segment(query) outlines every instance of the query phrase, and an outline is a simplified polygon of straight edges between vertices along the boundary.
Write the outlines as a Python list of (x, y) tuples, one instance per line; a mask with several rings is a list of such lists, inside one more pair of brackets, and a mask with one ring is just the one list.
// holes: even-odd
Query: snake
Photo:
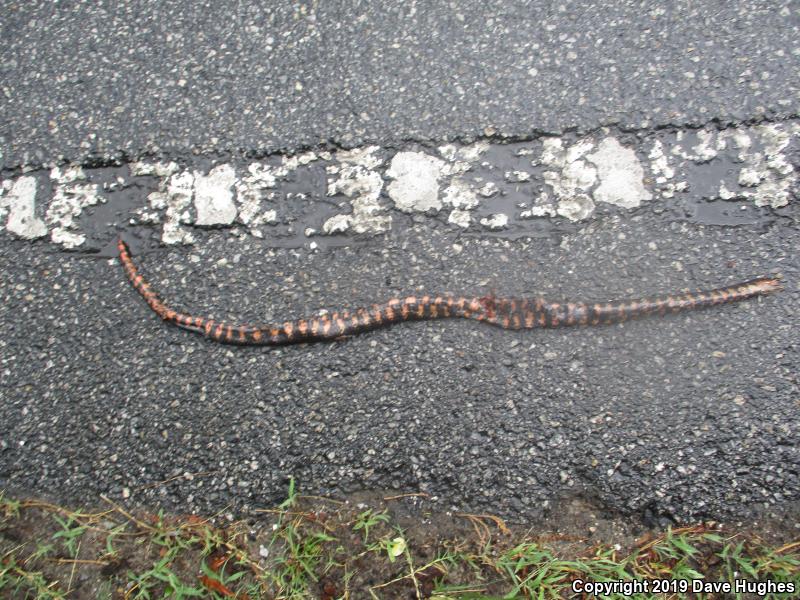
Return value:
[(618, 300), (607, 302), (551, 302), (539, 297), (503, 298), (492, 295), (476, 297), (459, 296), (450, 294), (413, 296), (393, 299), (367, 307), (332, 312), (270, 324), (244, 325), (179, 312), (167, 306), (140, 273), (125, 242), (118, 239), (119, 258), (128, 279), (153, 312), (166, 322), (219, 343), (255, 346), (275, 346), (346, 338), (371, 330), (407, 321), (453, 318), (472, 319), (510, 330), (603, 325), (618, 323), (650, 314), (662, 315), (730, 303), (773, 293), (782, 289), (779, 277), (763, 277), (714, 289), (692, 293), (687, 292), (646, 298)]

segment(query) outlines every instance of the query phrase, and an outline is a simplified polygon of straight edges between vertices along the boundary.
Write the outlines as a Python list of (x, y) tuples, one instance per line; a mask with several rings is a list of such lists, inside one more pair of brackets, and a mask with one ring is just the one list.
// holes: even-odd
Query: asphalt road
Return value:
[[(0, 38), (0, 149), (2, 164), (0, 258), (0, 487), (91, 504), (100, 495), (183, 511), (262, 506), (280, 500), (292, 475), (307, 493), (342, 495), (364, 489), (427, 493), (426, 506), (529, 518), (557, 508), (564, 498), (583, 496), (609, 512), (631, 514), (651, 525), (696, 518), (726, 519), (796, 511), (800, 492), (797, 414), (800, 287), (798, 188), (798, 15), (793, 9), (752, 2), (651, 10), (619, 3), (565, 3), (547, 12), (520, 4), (464, 3), (457, 5), (370, 3), (357, 10), (346, 4), (219, 7), (179, 2), (116, 7), (3, 4)], [(450, 290), (600, 300), (722, 285), (777, 272), (786, 279), (782, 294), (713, 310), (597, 328), (511, 333), (470, 322), (416, 322), (338, 342), (278, 349), (222, 347), (160, 323), (127, 283), (110, 250), (118, 233), (127, 236), (146, 275), (170, 303), (219, 319), (265, 321), (366, 304), (407, 292)], [(129, 161), (145, 157), (176, 165), (155, 176)], [(453, 138), (487, 145), (476, 154), (474, 145), (441, 147)], [(299, 167), (291, 157), (305, 148), (316, 153)], [(269, 195), (248, 214), (252, 190)], [(248, 161), (259, 158), (267, 167), (248, 172)]]
[(647, 6), (634, 2), (573, 2), (547, 3), (469, 0), (452, 4), (421, 2), (193, 2), (174, 0), (156, 3), (20, 2), (0, 2), (0, 98), (4, 96), (0, 136), (6, 166), (95, 159), (102, 161), (148, 153), (268, 152), (326, 143), (349, 146), (499, 135), (530, 136), (543, 131), (590, 130), (609, 123), (635, 129), (761, 119), (780, 119), (797, 114), (798, 16), (791, 2), (680, 2)]
[[(265, 251), (258, 242), (238, 245), (239, 262), (219, 265), (233, 243), (218, 233), (205, 239), (199, 265), (184, 251), (160, 251), (141, 258), (142, 267), (169, 300), (216, 316), (249, 322), (374, 301), (420, 285), (431, 290), (468, 290), (499, 286), (510, 294), (543, 292), (552, 297), (611, 298), (742, 280), (780, 268), (789, 285), (781, 295), (710, 311), (599, 328), (512, 333), (469, 322), (433, 322), (394, 327), (341, 342), (279, 349), (224, 347), (163, 325), (134, 293), (116, 263), (55, 253), (44, 244), (3, 243), (3, 401), (2, 450), (3, 485), (81, 499), (100, 492), (119, 498), (131, 491), (137, 501), (204, 510), (271, 503), (284, 494), (288, 475), (295, 475), (305, 491), (333, 495), (363, 488), (426, 492), (440, 499), (438, 506), (523, 516), (537, 514), (560, 494), (591, 494), (613, 509), (678, 518), (736, 516), (751, 510), (775, 510), (796, 499), (799, 490), (797, 413), (798, 315), (797, 212), (794, 208), (786, 223), (767, 229), (688, 227), (645, 213), (635, 221), (609, 220), (554, 244), (547, 242), (488, 243), (479, 239), (464, 239), (457, 255), (450, 235), (414, 226), (392, 240), (329, 252)], [(162, 486), (139, 488), (181, 474), (187, 475)]]

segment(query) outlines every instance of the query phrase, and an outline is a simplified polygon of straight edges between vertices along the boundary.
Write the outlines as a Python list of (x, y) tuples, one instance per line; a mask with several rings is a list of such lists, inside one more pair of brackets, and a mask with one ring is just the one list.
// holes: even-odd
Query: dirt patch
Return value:
[(427, 511), (425, 494), (360, 493), (343, 500), (300, 496), (293, 487), (282, 505), (244, 515), (173, 515), (125, 507), (101, 498), (94, 510), (65, 508), (53, 502), (4, 496), (0, 501), (0, 596), (12, 598), (306, 598), (482, 598), (569, 595), (575, 580), (642, 580), (669, 577), (688, 581), (702, 577), (712, 582), (738, 578), (800, 586), (800, 541), (796, 511), (744, 524), (697, 523), (658, 531), (628, 516), (612, 514), (583, 496), (566, 497), (538, 523), (511, 523), (489, 514), (439, 513)]

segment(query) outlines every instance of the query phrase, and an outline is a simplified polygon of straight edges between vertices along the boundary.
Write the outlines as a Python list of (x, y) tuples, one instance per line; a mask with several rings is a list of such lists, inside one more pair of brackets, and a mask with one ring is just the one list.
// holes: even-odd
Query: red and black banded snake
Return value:
[(514, 330), (581, 325), (593, 325), (617, 323), (644, 315), (673, 313), (734, 302), (779, 291), (781, 287), (779, 279), (764, 277), (707, 291), (676, 294), (650, 298), (597, 303), (575, 302), (556, 303), (537, 298), (468, 297), (449, 295), (430, 295), (393, 298), (384, 303), (307, 318), (266, 325), (238, 325), (178, 312), (167, 306), (143, 278), (133, 261), (127, 244), (121, 238), (118, 242), (119, 257), (128, 278), (153, 311), (165, 321), (221, 343), (241, 345), (280, 345), (327, 340), (350, 336), (403, 321), (446, 318), (467, 318)]

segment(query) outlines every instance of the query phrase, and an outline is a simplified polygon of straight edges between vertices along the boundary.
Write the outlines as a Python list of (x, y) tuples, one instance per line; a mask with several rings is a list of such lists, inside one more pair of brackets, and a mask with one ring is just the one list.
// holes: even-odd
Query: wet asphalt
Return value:
[[(366, 488), (426, 492), (440, 507), (529, 517), (555, 506), (560, 495), (587, 494), (609, 508), (656, 519), (719, 518), (784, 508), (799, 494), (797, 409), (798, 215), (795, 207), (767, 230), (691, 226), (644, 211), (633, 218), (609, 218), (563, 239), (499, 242), (468, 238), (456, 242), (449, 232), (414, 227), (370, 244), (321, 252), (265, 250), (259, 241), (237, 245), (238, 258), (224, 261), (232, 242), (216, 232), (203, 241), (201, 253), (161, 249), (139, 257), (143, 272), (171, 303), (218, 318), (251, 322), (370, 302), (411, 290), (501, 290), (507, 294), (543, 293), (552, 298), (604, 299), (719, 285), (780, 271), (788, 284), (780, 295), (707, 311), (596, 328), (511, 333), (472, 322), (423, 322), (393, 327), (339, 342), (274, 349), (225, 347), (162, 324), (131, 289), (117, 262), (51, 251), (44, 243), (3, 242), (3, 418), (0, 432), (4, 486), (77, 499), (101, 494), (206, 511), (228, 506), (253, 507), (278, 501), (293, 475), (307, 492), (336, 495)], [(145, 487), (177, 476), (171, 483)]]
[[(283, 248), (221, 228), (195, 231), (197, 243), (189, 248), (163, 247), (151, 231), (109, 214), (90, 225), (103, 243), (86, 251), (64, 251), (45, 241), (22, 241), (0, 232), (0, 488), (96, 504), (98, 495), (184, 512), (265, 506), (281, 499), (292, 476), (306, 493), (339, 496), (365, 489), (426, 493), (425, 508), (495, 513), (523, 521), (557, 509), (564, 498), (583, 496), (612, 513), (631, 514), (654, 526), (698, 518), (729, 519), (796, 511), (800, 492), (798, 341), (800, 215), (795, 193), (789, 205), (735, 226), (696, 222), (649, 202), (634, 210), (605, 209), (581, 224), (508, 239), (479, 231), (463, 232), (441, 220), (397, 214), (390, 232), (332, 248)], [(549, 11), (508, 3), (368, 5), (357, 12), (348, 4), (276, 5), (267, 12), (246, 2), (233, 9), (175, 2), (112, 9), (5, 3), (1, 51), (0, 159), (5, 175), (66, 160), (96, 166), (145, 154), (189, 162), (221, 154), (258, 154), (323, 145), (354, 146), (371, 140), (394, 150), (412, 142), (464, 139), (536, 139), (543, 131), (592, 130), (608, 124), (645, 131), (733, 121), (778, 122), (798, 114), (797, 13), (763, 2), (645, 11), (623, 3), (566, 3)], [(411, 323), (336, 342), (274, 349), (224, 347), (160, 323), (128, 285), (117, 262), (103, 252), (120, 232), (128, 238), (145, 275), (172, 305), (218, 319), (265, 321), (366, 304), (408, 292), (542, 294), (554, 299), (601, 300), (711, 287), (780, 272), (787, 288), (779, 295), (706, 311), (596, 328), (511, 333), (469, 321)]]
[(0, 37), (0, 97), (4, 101), (0, 138), (6, 167), (59, 161), (100, 162), (149, 154), (263, 153), (327, 143), (348, 146), (488, 136), (522, 137), (616, 124), (629, 129), (782, 118), (798, 114), (798, 14), (792, 4), (757, 1), (654, 4), (570, 1), (547, 3), (469, 0), (453, 4), (422, 2), (236, 2), (170, 0), (151, 4), (135, 2), (60, 4), (3, 0)]

